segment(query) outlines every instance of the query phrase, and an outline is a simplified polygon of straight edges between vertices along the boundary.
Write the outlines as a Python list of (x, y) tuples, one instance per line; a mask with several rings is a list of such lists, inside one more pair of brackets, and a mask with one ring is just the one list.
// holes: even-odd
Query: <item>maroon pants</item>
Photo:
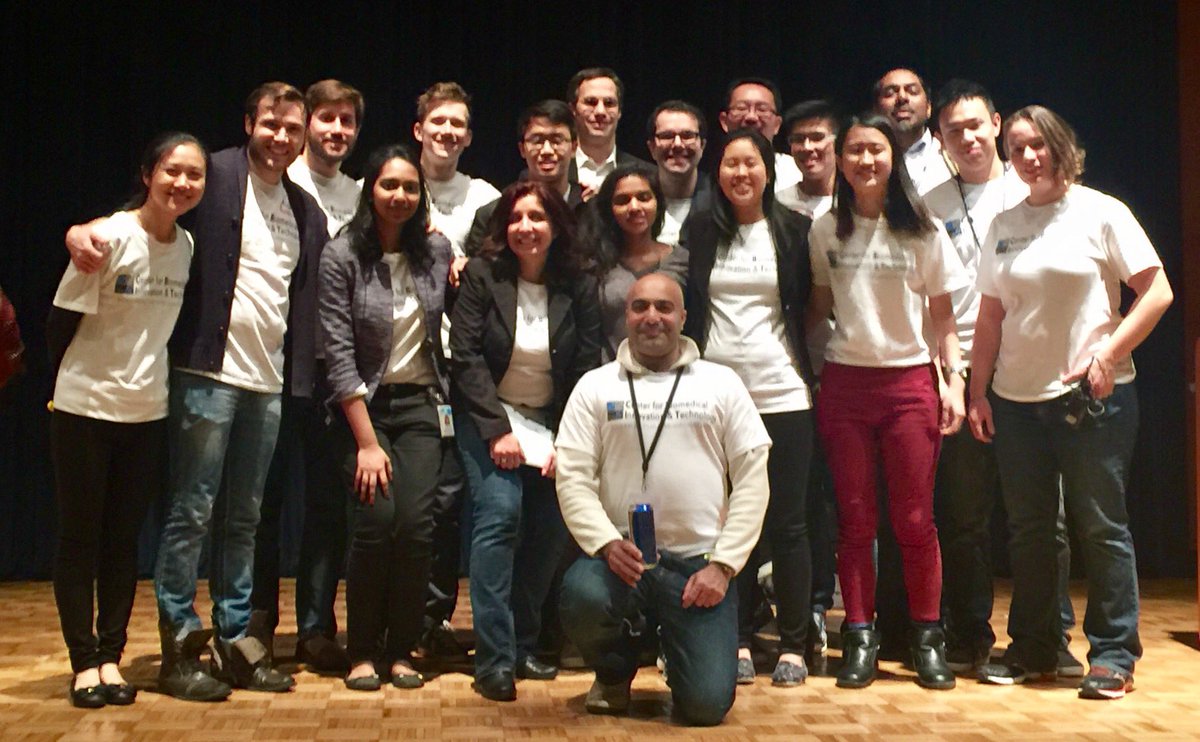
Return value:
[(866, 624), (874, 620), (875, 573), (874, 549), (877, 527), (877, 482), (881, 471), (886, 485), (889, 516), (901, 553), (911, 619), (923, 623), (940, 619), (941, 558), (933, 516), (933, 486), (941, 438), (938, 426), (939, 400), (931, 365), (900, 368), (870, 368), (827, 363), (824, 368), (817, 412), (818, 428), (833, 478), (838, 506), (838, 569), (848, 623)]

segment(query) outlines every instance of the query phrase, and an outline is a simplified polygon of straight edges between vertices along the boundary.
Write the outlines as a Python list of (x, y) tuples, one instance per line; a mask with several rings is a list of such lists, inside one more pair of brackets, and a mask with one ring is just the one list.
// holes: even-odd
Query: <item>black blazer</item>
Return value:
[[(496, 259), (477, 258), (470, 260), (463, 274), (453, 310), (450, 336), (452, 400), (456, 412), (469, 414), (485, 441), (512, 431), (497, 395), (497, 386), (507, 371), (513, 351), (517, 304), (517, 264), (514, 255), (503, 253)], [(563, 408), (576, 383), (583, 374), (599, 365), (601, 326), (595, 278), (584, 276), (566, 283), (548, 282), (549, 342), (554, 393), (550, 411), (550, 428), (556, 429)]]
[[(219, 373), (223, 361), (234, 289), (241, 257), (241, 232), (249, 166), (245, 147), (221, 150), (210, 156), (205, 194), (198, 205), (178, 221), (194, 235), (193, 259), (180, 313), (169, 345), (172, 367)], [(284, 386), (286, 394), (306, 398), (311, 396), (315, 376), (318, 272), (321, 252), (328, 238), (325, 216), (314, 198), (283, 174), (282, 183), (299, 230), (300, 254), (289, 284), (290, 302), (284, 346)]]
[[(794, 354), (801, 366), (799, 370), (806, 383), (811, 385), (815, 382), (804, 333), (804, 313), (811, 289), (811, 271), (808, 236), (811, 220), (775, 202), (768, 216), (769, 228), (776, 251), (779, 290), (785, 329)], [(680, 244), (688, 250), (689, 260), (685, 302), (687, 311), (684, 333), (696, 342), (702, 354), (705, 348), (709, 311), (709, 283), (720, 239), (711, 209), (702, 212), (690, 214), (682, 228)]]

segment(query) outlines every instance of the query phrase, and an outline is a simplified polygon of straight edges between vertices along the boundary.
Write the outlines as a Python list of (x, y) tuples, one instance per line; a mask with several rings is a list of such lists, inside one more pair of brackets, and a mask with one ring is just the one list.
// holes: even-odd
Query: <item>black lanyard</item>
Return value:
[(644, 436), (633, 380), (633, 375), (627, 372), (627, 379), (629, 387), (633, 412), (642, 460), (642, 482), (644, 487), (649, 464), (658, 444), (666, 420), (683, 372), (684, 368), (680, 367), (677, 371), (673, 385), (665, 404), (654, 436), (651, 442), (649, 450), (646, 449)]

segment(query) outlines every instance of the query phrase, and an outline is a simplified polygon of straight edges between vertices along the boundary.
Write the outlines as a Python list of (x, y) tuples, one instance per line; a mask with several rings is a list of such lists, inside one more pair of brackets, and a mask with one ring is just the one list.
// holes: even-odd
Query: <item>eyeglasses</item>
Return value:
[(760, 116), (773, 116), (777, 114), (776, 110), (771, 106), (764, 102), (752, 103), (745, 101), (739, 101), (730, 105), (728, 109), (729, 112), (743, 117), (752, 111)]
[(797, 145), (810, 141), (815, 144), (819, 144), (825, 141), (830, 135), (824, 132), (798, 132), (788, 136), (786, 141), (790, 144)]
[(562, 150), (567, 148), (571, 141), (569, 138), (560, 134), (532, 134), (525, 137), (523, 141), (526, 147), (533, 149), (541, 149), (545, 143), (549, 143), (554, 150)]
[(655, 131), (654, 136), (655, 140), (662, 144), (671, 144), (677, 137), (683, 144), (688, 144), (696, 141), (699, 137), (699, 132), (694, 130), (683, 130), (681, 131)]

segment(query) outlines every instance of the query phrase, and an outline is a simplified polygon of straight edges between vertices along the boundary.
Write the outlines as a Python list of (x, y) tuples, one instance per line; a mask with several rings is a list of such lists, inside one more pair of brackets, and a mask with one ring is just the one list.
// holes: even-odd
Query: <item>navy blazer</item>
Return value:
[[(241, 231), (249, 170), (246, 148), (224, 149), (210, 156), (205, 193), (199, 204), (179, 221), (194, 236), (194, 251), (180, 314), (169, 345), (173, 367), (216, 373), (222, 369), (234, 291), (241, 255)], [(317, 307), (317, 275), (320, 253), (328, 237), (325, 215), (313, 197), (289, 180), (285, 172), (282, 182), (300, 234), (300, 254), (289, 285), (289, 311), (285, 339), (284, 390), (295, 397), (311, 397), (315, 373)]]
[[(800, 365), (799, 371), (807, 384), (812, 386), (815, 382), (804, 333), (804, 313), (811, 290), (811, 271), (808, 236), (811, 220), (775, 202), (767, 217), (777, 259), (777, 278), (785, 330), (793, 352)], [(702, 354), (705, 348), (709, 313), (709, 285), (720, 239), (711, 208), (699, 212), (693, 211), (683, 225), (680, 244), (686, 248), (689, 261), (685, 303), (687, 311), (684, 333), (696, 342)]]
[[(497, 394), (497, 387), (507, 371), (513, 351), (517, 308), (517, 265), (515, 257), (506, 251), (496, 259), (476, 258), (469, 261), (464, 271), (452, 315), (450, 339), (451, 355), (452, 398), (456, 413), (468, 413), (485, 441), (512, 431)], [(579, 378), (600, 363), (601, 324), (596, 281), (591, 276), (582, 276), (572, 282), (547, 282), (550, 356), (554, 395), (550, 411), (550, 428), (554, 430), (569, 396)]]
[[(393, 344), (393, 322), (394, 290), (390, 268), (378, 255), (362, 256), (351, 247), (349, 236), (344, 234), (328, 242), (320, 259), (319, 310), (323, 354), (332, 404), (348, 398), (365, 384), (368, 402), (373, 398), (390, 361)], [(442, 350), (441, 331), (449, 269), (452, 253), (449, 241), (442, 234), (432, 233), (427, 236), (432, 261), (424, 268), (409, 264), (418, 299), (422, 308), (425, 339), (423, 350), (435, 371), (442, 395), (449, 394), (449, 378)]]

